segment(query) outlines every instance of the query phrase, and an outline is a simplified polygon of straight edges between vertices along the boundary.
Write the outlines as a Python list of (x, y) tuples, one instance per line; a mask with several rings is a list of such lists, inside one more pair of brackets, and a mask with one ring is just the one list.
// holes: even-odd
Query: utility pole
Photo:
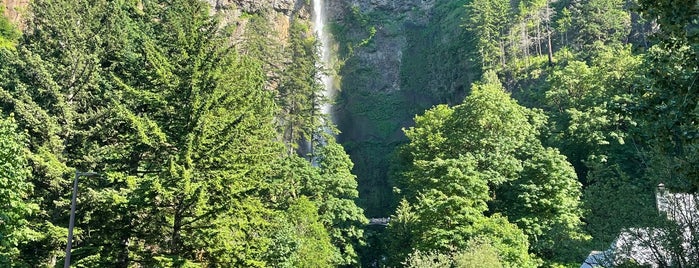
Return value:
[(78, 187), (78, 180), (80, 176), (85, 176), (90, 177), (99, 176), (99, 173), (91, 172), (82, 172), (76, 171), (74, 180), (72, 193), (71, 208), (69, 224), (68, 236), (67, 240), (66, 253), (64, 265), (64, 268), (69, 268), (70, 266), (71, 251), (72, 245), (74, 224), (75, 218), (76, 202)]

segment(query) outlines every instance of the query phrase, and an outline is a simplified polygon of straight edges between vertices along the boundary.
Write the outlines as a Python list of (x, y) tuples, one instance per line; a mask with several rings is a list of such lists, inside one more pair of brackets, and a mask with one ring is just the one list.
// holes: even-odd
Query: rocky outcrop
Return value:
[(414, 11), (430, 11), (434, 5), (436, 0), (350, 0), (348, 1), (330, 1), (326, 5), (331, 12), (329, 12), (333, 20), (340, 20), (344, 18), (355, 8), (362, 13), (367, 14), (375, 12), (381, 12), (387, 14), (393, 14), (395, 19), (409, 21), (425, 21), (427, 18), (424, 13)]
[(307, 19), (310, 17), (310, 11), (305, 1), (306, 0), (269, 0), (265, 1), (255, 0), (206, 0), (216, 11), (236, 11), (232, 14), (250, 13), (248, 14), (263, 14), (280, 13), (288, 16), (297, 15), (302, 18)]
[(246, 0), (220, 0), (212, 1), (210, 0), (209, 3), (218, 9), (223, 8), (229, 9), (234, 8), (247, 13), (252, 13), (267, 12), (271, 10), (277, 11), (277, 12), (290, 14), (294, 7), (294, 0), (278, 0), (268, 1)]
[(2, 5), (5, 9), (3, 15), (16, 25), (21, 27), (22, 23), (22, 16), (26, 11), (27, 7), (29, 3), (29, 0), (2, 0)]
[(281, 41), (287, 40), (287, 31), (291, 20), (295, 18), (303, 20), (310, 20), (311, 14), (310, 7), (305, 0), (205, 0), (211, 5), (212, 11), (222, 16), (224, 24), (234, 23), (240, 27), (238, 32), (234, 38), (238, 38), (246, 28), (247, 23), (247, 19), (244, 18), (243, 14), (254, 14), (262, 16), (267, 20), (275, 31), (277, 36), (271, 37)]
[(365, 209), (368, 217), (384, 217), (390, 215), (392, 200), (392, 185), (387, 181), (391, 157), (397, 146), (406, 141), (402, 128), (410, 126), (415, 115), (438, 103), (454, 103), (460, 101), (472, 79), (466, 66), (464, 48), (456, 38), (460, 38), (464, 0), (349, 0), (344, 1), (329, 1), (328, 6), (330, 21), (337, 25), (336, 35), (344, 65), (339, 72), (342, 79), (339, 101), (335, 108), (336, 121), (341, 132), (338, 139), (345, 147), (355, 164), (355, 170), (360, 186), (360, 203)]
[[(381, 70), (366, 88), (370, 88), (376, 91), (393, 91), (400, 90), (400, 68), (404, 50), (407, 44), (406, 40), (405, 27), (409, 25), (423, 25), (427, 23), (430, 17), (432, 8), (435, 0), (353, 0), (349, 1), (328, 1), (327, 7), (329, 11), (330, 21), (341, 24), (349, 17), (357, 15), (352, 12), (368, 16), (370, 20), (377, 22), (373, 26), (376, 31), (371, 41), (371, 46), (355, 50), (352, 56), (359, 64), (371, 69)], [(360, 39), (367, 34), (365, 29), (355, 29), (350, 34), (349, 38)]]

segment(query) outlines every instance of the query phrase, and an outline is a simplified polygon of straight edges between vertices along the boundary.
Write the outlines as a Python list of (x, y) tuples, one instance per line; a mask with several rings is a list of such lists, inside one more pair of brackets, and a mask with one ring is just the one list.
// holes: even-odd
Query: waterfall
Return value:
[[(331, 127), (328, 126), (332, 124), (333, 118), (332, 101), (334, 97), (334, 76), (328, 74), (326, 70), (332, 66), (331, 47), (331, 41), (326, 29), (326, 18), (324, 0), (312, 0), (313, 8), (313, 24), (314, 32), (320, 42), (320, 46), (319, 57), (320, 61), (316, 65), (319, 70), (321, 70), (319, 79), (323, 88), (322, 96), (329, 102), (324, 103), (321, 108), (321, 113), (331, 122), (324, 122), (322, 129), (319, 130), (320, 133), (315, 138), (320, 146), (325, 145), (327, 141), (323, 134), (332, 134)], [(313, 140), (308, 143), (309, 160), (314, 167), (318, 165), (314, 156)]]
[[(312, 0), (313, 4), (313, 23), (314, 31), (321, 44), (319, 54), (321, 62), (318, 67), (323, 69), (331, 67), (332, 63), (330, 43), (330, 39), (326, 30), (326, 16), (324, 6), (324, 0)], [(320, 78), (323, 88), (323, 96), (327, 99), (332, 101), (334, 95), (333, 82), (333, 76), (326, 74), (328, 73), (323, 72)], [(321, 108), (322, 113), (332, 120), (333, 114), (331, 103), (325, 103)]]

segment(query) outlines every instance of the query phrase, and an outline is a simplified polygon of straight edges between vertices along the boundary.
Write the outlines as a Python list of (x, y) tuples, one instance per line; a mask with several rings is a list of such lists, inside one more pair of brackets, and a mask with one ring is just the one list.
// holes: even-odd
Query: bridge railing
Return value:
[(368, 225), (380, 225), (387, 226), (390, 220), (390, 217), (385, 217), (387, 218), (370, 218), (369, 221)]

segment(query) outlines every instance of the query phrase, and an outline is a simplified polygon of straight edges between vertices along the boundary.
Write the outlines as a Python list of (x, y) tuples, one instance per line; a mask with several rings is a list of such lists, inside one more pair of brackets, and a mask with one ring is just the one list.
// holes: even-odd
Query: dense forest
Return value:
[[(75, 267), (579, 267), (592, 250), (605, 251), (627, 230), (654, 230), (652, 235), (629, 236), (651, 252), (643, 260), (616, 250), (604, 265), (628, 267), (699, 267), (699, 126), (699, 0), (417, 0), (431, 9), (408, 8), (400, 18), (362, 8), (360, 1), (347, 1), (348, 10), (327, 26), (335, 39), (335, 65), (322, 66), (319, 42), (310, 19), (310, 1), (300, 0), (279, 28), (272, 13), (224, 10), (215, 4), (196, 0), (32, 0), (19, 22), (0, 16), (0, 267), (55, 267), (67, 260)], [(399, 70), (382, 72), (364, 64), (362, 53), (391, 49), (380, 38), (404, 37)], [(659, 183), (670, 193), (687, 193), (688, 220), (681, 221), (660, 212), (656, 200)], [(66, 248), (74, 182), (78, 187), (74, 236), (69, 260)], [(328, 99), (321, 77), (335, 76), (341, 88), (336, 100)], [(382, 91), (361, 91), (386, 79), (388, 74), (400, 81)], [(366, 116), (369, 130), (356, 129), (356, 114)], [(377, 216), (391, 216), (386, 226), (369, 224)], [(328, 103), (336, 106), (334, 115), (322, 112)], [(403, 18), (416, 18), (421, 24), (403, 22)]]

